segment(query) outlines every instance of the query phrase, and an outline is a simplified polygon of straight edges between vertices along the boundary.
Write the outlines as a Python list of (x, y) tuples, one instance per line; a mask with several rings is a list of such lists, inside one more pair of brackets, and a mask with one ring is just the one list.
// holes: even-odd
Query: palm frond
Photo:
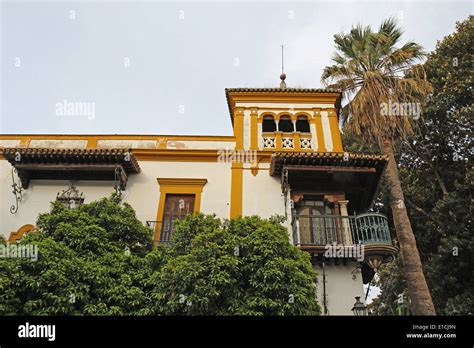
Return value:
[(415, 63), (426, 56), (419, 44), (410, 41), (400, 47), (396, 47), (403, 33), (393, 17), (382, 22), (378, 32), (373, 32), (370, 27), (359, 25), (352, 28), (349, 33), (339, 33), (334, 36), (336, 51), (332, 59), (335, 64), (324, 68), (321, 80), (325, 85), (343, 90), (343, 97), (349, 101), (347, 105), (341, 109), (341, 115), (344, 125), (355, 134), (371, 140), (379, 140), (383, 137), (395, 138), (403, 134), (409, 133), (413, 130), (414, 122), (413, 118), (385, 115), (382, 108), (388, 104), (417, 103), (432, 90), (422, 68)]

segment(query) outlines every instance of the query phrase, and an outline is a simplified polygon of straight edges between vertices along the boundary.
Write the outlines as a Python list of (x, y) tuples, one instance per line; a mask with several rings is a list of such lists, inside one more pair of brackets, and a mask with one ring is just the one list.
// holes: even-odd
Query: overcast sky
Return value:
[[(348, 30), (353, 24), (361, 23), (378, 27), (382, 20), (391, 16), (397, 17), (405, 32), (402, 40), (416, 40), (428, 51), (434, 49), (437, 41), (455, 30), (455, 22), (465, 19), (472, 11), (472, 1), (388, 1), (378, 2), (332, 1), (280, 2), (254, 1), (173, 2), (169, 1), (113, 2), (85, 1), (81, 2), (65, 1), (42, 2), (4, 1), (1, 5), (1, 82), (0, 133), (133, 134), (177, 134), (228, 135), (232, 133), (224, 92), (225, 87), (275, 87), (279, 85), (281, 43), (285, 44), (285, 66), (288, 87), (321, 87), (320, 78), (323, 67), (329, 64), (333, 51), (333, 34)], [(60, 114), (62, 105), (80, 106), (81, 102), (91, 113), (76, 110), (76, 115)]]

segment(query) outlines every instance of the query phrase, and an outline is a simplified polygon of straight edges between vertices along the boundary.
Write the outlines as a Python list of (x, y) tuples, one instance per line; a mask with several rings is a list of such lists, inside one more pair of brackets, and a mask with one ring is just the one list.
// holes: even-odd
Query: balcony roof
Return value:
[(383, 155), (359, 154), (353, 153), (315, 152), (275, 152), (271, 157), (270, 175), (275, 176), (281, 175), (283, 167), (286, 165), (306, 165), (346, 167), (373, 168), (383, 170), (388, 161), (388, 157)]
[(2, 152), (4, 156), (8, 161), (17, 171), (22, 184), (23, 188), (27, 188), (31, 179), (60, 180), (115, 180), (116, 172), (116, 168), (120, 169), (121, 181), (122, 185), (126, 184), (128, 174), (140, 173), (140, 168), (138, 162), (131, 150), (123, 149), (76, 149), (40, 148), (4, 148)]
[(288, 170), (288, 181), (292, 190), (309, 194), (310, 192), (327, 193), (343, 192), (350, 203), (351, 210), (359, 212), (366, 210), (371, 206), (377, 192), (379, 182), (388, 161), (388, 156), (348, 153), (290, 152), (278, 152), (273, 154), (271, 158), (270, 176), (280, 176), (285, 168)]

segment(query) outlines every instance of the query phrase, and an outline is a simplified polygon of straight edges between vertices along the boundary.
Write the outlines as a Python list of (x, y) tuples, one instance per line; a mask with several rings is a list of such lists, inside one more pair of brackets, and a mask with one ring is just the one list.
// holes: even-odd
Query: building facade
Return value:
[(233, 136), (127, 135), (0, 135), (0, 204), (1, 230), (4, 237), (12, 242), (34, 229), (38, 214), (48, 211), (50, 202), (58, 199), (72, 205), (97, 200), (118, 190), (135, 210), (139, 219), (153, 230), (155, 244), (170, 242), (174, 222), (189, 213), (200, 212), (223, 218), (256, 215), (266, 218), (276, 214), (284, 216), (290, 242), (311, 254), (314, 266), (318, 272), (318, 297), (325, 315), (349, 315), (356, 296), (365, 297), (363, 285), (370, 281), (380, 264), (392, 260), (398, 250), (392, 245), (386, 218), (380, 214), (366, 213), (371, 206), (387, 160), (384, 156), (349, 153), (344, 151), (339, 125), (340, 92), (332, 90), (284, 88), (233, 88), (225, 90), (233, 131)]

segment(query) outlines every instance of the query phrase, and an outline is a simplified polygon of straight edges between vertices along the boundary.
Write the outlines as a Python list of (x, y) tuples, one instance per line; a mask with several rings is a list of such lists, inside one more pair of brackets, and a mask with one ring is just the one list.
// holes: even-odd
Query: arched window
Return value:
[(282, 132), (293, 132), (294, 130), (293, 122), (289, 116), (281, 116), (279, 122), (278, 126), (278, 130)]
[(263, 118), (262, 127), (262, 131), (265, 132), (275, 132), (276, 130), (276, 124), (273, 117), (271, 116), (264, 116)]
[(308, 120), (306, 116), (298, 116), (296, 123), (296, 131), (307, 133), (311, 132), (310, 131), (310, 126)]

